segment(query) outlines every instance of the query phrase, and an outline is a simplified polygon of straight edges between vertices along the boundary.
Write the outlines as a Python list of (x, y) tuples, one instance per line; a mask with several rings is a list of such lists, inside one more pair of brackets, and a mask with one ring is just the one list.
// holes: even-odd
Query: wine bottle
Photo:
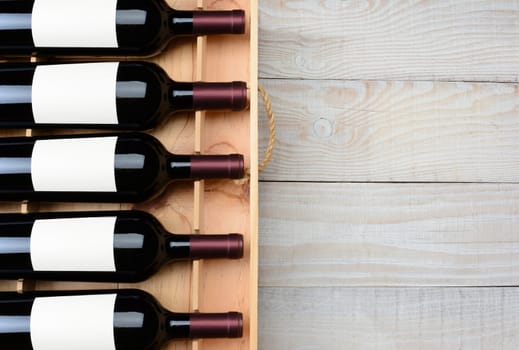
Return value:
[(220, 11), (179, 11), (170, 8), (164, 0), (1, 0), (0, 5), (0, 56), (26, 56), (36, 54), (63, 56), (150, 56), (162, 50), (174, 36), (221, 34), (243, 34), (245, 29), (245, 16), (243, 10)]
[(22, 294), (11, 292), (0, 293), (0, 350), (69, 350), (73, 349), (92, 350), (157, 350), (163, 348), (170, 340), (200, 338), (238, 338), (242, 336), (243, 321), (241, 313), (235, 312), (208, 314), (204, 313), (174, 313), (163, 308), (153, 296), (143, 291), (131, 289), (119, 290), (50, 292), (30, 292)]
[(170, 234), (151, 214), (141, 211), (131, 210), (127, 211), (66, 212), (18, 214), (0, 214), (0, 279), (20, 279), (87, 281), (112, 282), (137, 282), (146, 279), (168, 262), (188, 259), (225, 258), (235, 259), (243, 257), (243, 236), (238, 234), (188, 235)]
[(203, 82), (177, 82), (170, 80), (165, 72), (156, 64), (145, 62), (99, 62), (94, 63), (37, 64), (27, 63), (8, 63), (0, 66), (0, 128), (75, 127), (102, 128), (132, 130), (144, 130), (149, 129), (164, 121), (174, 112), (210, 109), (242, 110), (247, 106), (247, 88), (244, 82), (213, 83)]
[(21, 137), (0, 138), (0, 200), (84, 201), (89, 202), (140, 202), (158, 195), (170, 181), (184, 179), (229, 178), (241, 178), (244, 173), (244, 163), (243, 156), (238, 154), (224, 155), (177, 155), (169, 153), (157, 139), (145, 133), (122, 133), (115, 134)]

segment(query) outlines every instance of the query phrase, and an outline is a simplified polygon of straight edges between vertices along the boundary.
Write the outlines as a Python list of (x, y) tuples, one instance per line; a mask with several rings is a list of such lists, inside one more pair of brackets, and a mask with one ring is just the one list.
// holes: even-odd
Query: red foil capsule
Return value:
[(205, 109), (209, 110), (220, 109), (242, 110), (246, 108), (248, 103), (247, 92), (247, 87), (245, 82), (239, 82), (226, 83), (208, 83), (198, 82), (193, 84), (193, 104), (197, 110)]
[(191, 173), (191, 178), (225, 178), (238, 179), (244, 177), (244, 159), (242, 154), (231, 154), (226, 157), (211, 155), (199, 155), (191, 158), (191, 165), (190, 169)]
[(222, 337), (235, 338), (241, 337), (243, 332), (243, 319), (242, 314), (235, 312), (228, 312), (230, 313), (212, 314), (190, 314), (190, 338), (218, 338)]
[(194, 34), (243, 34), (245, 31), (245, 12), (242, 10), (233, 10), (231, 11), (198, 11), (193, 13), (193, 28)]
[(190, 239), (190, 256), (192, 259), (205, 258), (215, 258), (224, 256), (231, 259), (237, 259), (243, 257), (244, 245), (243, 240), (243, 236), (238, 234), (230, 234), (228, 235), (193, 235)]

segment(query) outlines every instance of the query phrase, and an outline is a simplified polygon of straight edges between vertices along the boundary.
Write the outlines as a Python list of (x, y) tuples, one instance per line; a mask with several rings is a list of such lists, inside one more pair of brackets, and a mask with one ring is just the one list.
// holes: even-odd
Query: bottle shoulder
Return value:
[(115, 227), (114, 248), (116, 267), (118, 273), (128, 275), (128, 278), (137, 279), (143, 279), (148, 277), (159, 269), (159, 267), (167, 261), (167, 256), (165, 250), (165, 235), (164, 231), (157, 221), (148, 216), (140, 217), (137, 215), (133, 215), (129, 218), (119, 217)]
[(119, 49), (122, 51), (134, 52), (140, 56), (151, 56), (160, 51), (166, 45), (169, 38), (169, 30), (167, 25), (169, 8), (164, 1), (146, 0), (119, 0), (117, 3), (116, 15), (117, 33)]
[(166, 335), (164, 331), (165, 315), (165, 311), (159, 304), (155, 298), (148, 293), (141, 290), (131, 289), (129, 290), (120, 290), (117, 294), (114, 317), (114, 332), (115, 342), (118, 348), (127, 349), (157, 349), (161, 343), (165, 341)]
[(171, 83), (169, 77), (163, 69), (157, 65), (149, 62), (121, 62), (118, 69), (116, 94), (117, 98), (117, 107), (119, 122), (125, 125), (128, 129), (139, 130), (150, 130), (157, 125), (170, 114), (169, 92)]

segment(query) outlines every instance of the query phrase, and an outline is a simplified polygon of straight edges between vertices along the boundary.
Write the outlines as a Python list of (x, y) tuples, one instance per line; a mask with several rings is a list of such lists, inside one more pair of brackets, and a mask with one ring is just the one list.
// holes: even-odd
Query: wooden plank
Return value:
[(260, 187), (260, 286), (292, 286), (296, 287), (345, 286), (489, 286), (519, 285), (519, 185), (486, 184), (384, 184), (262, 183)]
[[(384, 182), (388, 181), (461, 182), (519, 182), (519, 120), (516, 115), (519, 108), (519, 85), (509, 83), (473, 83), (378, 81), (319, 81), (261, 80), (262, 84), (271, 95), (277, 122), (277, 140), (272, 161), (261, 176), (263, 180), (280, 181), (337, 181)], [(268, 133), (266, 117), (261, 110), (260, 123), (260, 145), (267, 145)]]
[(19, 283), (18, 281), (12, 280), (1, 280), (0, 283), (0, 291), (7, 291), (12, 292), (17, 290)]
[[(191, 267), (190, 306), (190, 312), (199, 312), (200, 281), (200, 273), (203, 261), (192, 261)], [(195, 181), (193, 190), (194, 194), (193, 233), (199, 234), (202, 221), (204, 197), (204, 180), (200, 181)], [(206, 61), (205, 63), (207, 36), (199, 36), (196, 41), (197, 42), (195, 72), (195, 81), (205, 81)], [(195, 153), (200, 154), (203, 147), (203, 141), (202, 134), (204, 133), (205, 117), (205, 111), (195, 111), (195, 125), (194, 148)], [(200, 350), (202, 340), (196, 339), (191, 342), (191, 350)], [(197, 0), (197, 10), (204, 10), (204, 0)]]
[(402, 1), (398, 0), (364, 1), (265, 0), (260, 3), (260, 77), (275, 78), (408, 80), (505, 81), (516, 81), (519, 68), (519, 8), (516, 0), (474, 0)]
[(249, 127), (250, 157), (249, 172), (250, 176), (249, 183), (249, 213), (250, 217), (249, 226), (249, 253), (250, 265), (248, 306), (249, 310), (248, 328), (249, 334), (249, 350), (258, 350), (258, 283), (259, 245), (258, 241), (259, 219), (259, 199), (258, 166), (259, 162), (258, 155), (259, 134), (258, 125), (258, 67), (259, 23), (258, 4), (259, 0), (251, 0), (250, 15), (250, 47), (249, 88), (250, 118)]
[[(257, 191), (252, 190), (258, 184), (251, 181), (205, 180), (204, 185), (204, 210), (200, 225), (200, 233), (223, 233), (236, 232), (244, 235), (244, 258), (237, 260), (204, 260), (200, 270), (199, 307), (201, 312), (241, 311), (244, 317), (243, 334), (242, 339), (205, 339), (201, 341), (201, 349), (206, 350), (253, 350), (257, 349), (256, 322), (257, 302), (251, 289), (257, 289), (257, 282), (252, 277), (257, 267), (257, 256), (252, 255), (254, 239), (258, 228), (251, 225), (257, 222)], [(206, 9), (210, 10), (240, 8), (246, 9), (246, 17), (251, 21), (246, 27), (245, 36), (207, 36), (206, 61), (207, 67), (204, 78), (208, 81), (245, 81), (251, 86), (257, 86), (257, 75), (253, 74), (257, 69), (257, 61), (252, 61), (251, 57), (257, 50), (256, 31), (253, 27), (258, 5), (256, 0), (206, 1)], [(201, 134), (203, 141), (202, 154), (215, 154), (240, 153), (245, 155), (245, 166), (250, 169), (258, 166), (252, 163), (256, 150), (249, 148), (255, 143), (250, 138), (256, 126), (257, 117), (256, 109), (237, 112), (223, 112), (207, 111), (204, 121), (204, 129)]]
[(260, 329), (261, 348), (273, 350), (314, 349), (341, 350), (417, 350), (460, 350), (487, 349), (516, 350), (519, 346), (519, 288), (509, 288), (374, 288), (260, 288)]

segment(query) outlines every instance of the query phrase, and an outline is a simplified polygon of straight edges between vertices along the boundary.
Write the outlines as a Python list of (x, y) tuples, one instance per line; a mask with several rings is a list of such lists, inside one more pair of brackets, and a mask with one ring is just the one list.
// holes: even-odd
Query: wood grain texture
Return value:
[[(278, 126), (278, 137), (272, 162), (260, 176), (260, 238), (259, 348), (267, 350), (355, 350), (518, 349), (519, 288), (473, 288), (479, 286), (519, 285), (519, 130), (518, 126), (519, 2), (510, 0), (443, 0), (433, 1), (393, 0), (354, 1), (266, 0), (260, 2), (260, 82), (271, 95)], [(260, 116), (260, 155), (268, 141), (266, 117)], [(443, 182), (472, 182), (467, 185)]]
[[(230, 180), (208, 181), (205, 186), (194, 185), (190, 181), (169, 184), (160, 195), (143, 203), (131, 204), (100, 205), (89, 203), (45, 203), (29, 206), (31, 211), (43, 210), (58, 211), (68, 210), (125, 209), (136, 208), (153, 214), (165, 227), (168, 231), (180, 234), (237, 232), (245, 235), (245, 254), (242, 259), (197, 263), (183, 262), (173, 263), (163, 267), (154, 276), (140, 283), (111, 283), (107, 284), (46, 281), (37, 281), (34, 286), (37, 290), (112, 288), (138, 288), (150, 292), (166, 309), (177, 312), (192, 312), (200, 306), (200, 312), (215, 312), (238, 311), (243, 313), (244, 319), (243, 337), (238, 339), (206, 339), (198, 341), (172, 341), (165, 347), (169, 350), (255, 350), (257, 346), (257, 294), (251, 290), (257, 290), (257, 255), (249, 245), (257, 241), (257, 191), (257, 176), (250, 182), (237, 183)], [(179, 81), (203, 80), (208, 81), (245, 81), (253, 87), (257, 86), (257, 60), (251, 61), (252, 54), (257, 56), (257, 1), (239, 0), (221, 0), (217, 1), (201, 0), (167, 0), (170, 6), (179, 9), (194, 9), (198, 6), (208, 10), (227, 10), (240, 7), (246, 11), (246, 18), (254, 18), (254, 28), (249, 24), (245, 35), (216, 35), (204, 39), (184, 38), (172, 40), (166, 51), (151, 60), (161, 66), (172, 79)], [(195, 120), (193, 113), (178, 113), (150, 132), (160, 141), (169, 152), (180, 154), (192, 154), (198, 152), (209, 154), (239, 153), (244, 155), (247, 167), (251, 167), (253, 173), (257, 174), (256, 162), (251, 165), (251, 159), (256, 159), (257, 144), (256, 115), (251, 115), (256, 109), (251, 109), (238, 112), (214, 111), (207, 113), (207, 121)], [(16, 281), (0, 281), (0, 290), (14, 290), (18, 287)], [(1, 211), (20, 211), (20, 203), (0, 204)], [(78, 130), (60, 130), (59, 133), (82, 132)], [(203, 200), (193, 198), (195, 190)], [(250, 140), (250, 135), (256, 135), (256, 140)], [(37, 132), (45, 135), (48, 130)], [(2, 129), (0, 135), (8, 135)], [(205, 220), (206, 216), (217, 219)]]
[(519, 185), (487, 184), (389, 184), (261, 183), (260, 191), (260, 286), (322, 287), (327, 286), (490, 286), (519, 285)]
[(248, 255), (251, 262), (249, 272), (249, 308), (250, 312), (249, 317), (249, 341), (252, 345), (250, 350), (257, 350), (258, 346), (258, 311), (259, 305), (258, 301), (259, 245), (259, 171), (258, 149), (259, 143), (258, 116), (258, 95), (256, 92), (258, 89), (258, 65), (259, 27), (258, 4), (259, 0), (251, 0), (251, 5), (250, 18), (250, 55), (249, 72), (250, 76), (248, 85), (249, 89), (249, 106), (250, 112), (249, 135), (250, 148), (249, 185), (249, 214), (250, 218), (249, 225), (249, 250)]
[(307, 350), (417, 350), (474, 350), (514, 350), (519, 348), (519, 288), (427, 288), (423, 289), (389, 288), (376, 289), (368, 288), (260, 288), (260, 349)]
[(265, 0), (260, 3), (260, 78), (352, 79), (387, 79), (479, 81), (516, 81), (519, 68), (519, 7), (516, 0), (440, 0), (436, 1), (364, 0), (343, 1), (331, 0)]
[[(261, 83), (271, 95), (277, 122), (277, 140), (272, 161), (261, 175), (263, 181), (306, 181), (413, 182), (417, 181), (436, 182), (519, 182), (519, 88), (517, 84), (505, 83), (475, 83), (376, 81), (322, 81), (262, 80)], [(261, 110), (260, 121), (260, 144), (264, 149), (268, 139), (266, 116)]]

